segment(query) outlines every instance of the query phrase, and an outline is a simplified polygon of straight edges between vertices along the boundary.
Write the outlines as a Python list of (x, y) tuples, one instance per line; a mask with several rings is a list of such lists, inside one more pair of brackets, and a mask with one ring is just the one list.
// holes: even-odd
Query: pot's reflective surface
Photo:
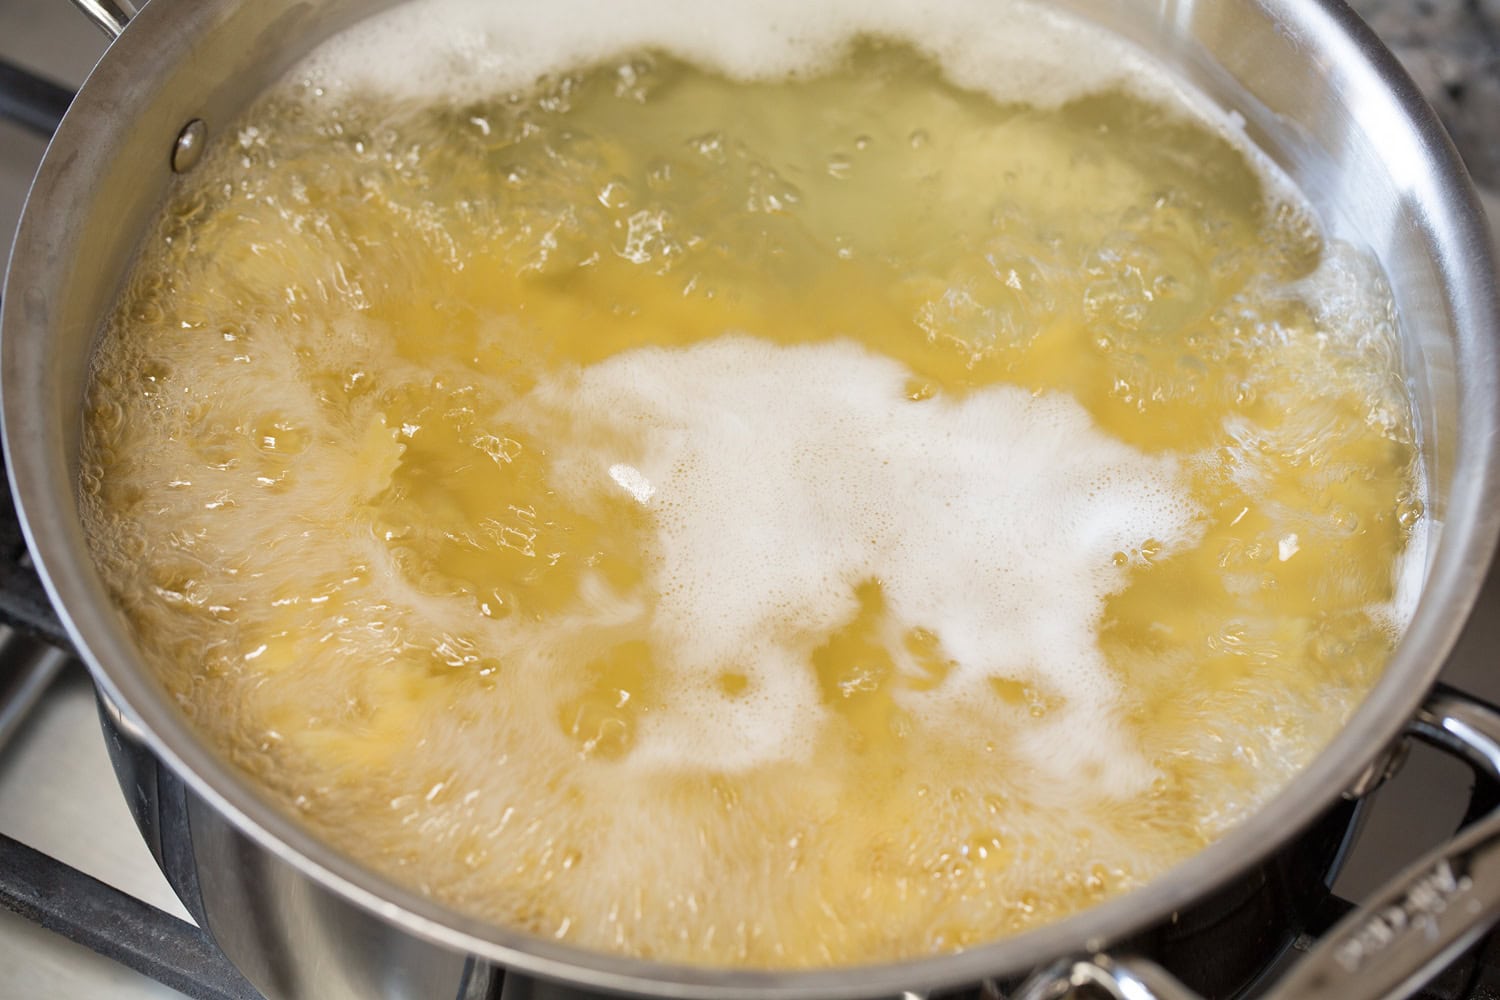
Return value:
[[(1450, 647), (1482, 578), (1500, 515), (1483, 505), (1495, 482), (1497, 312), (1493, 263), (1473, 196), (1439, 128), (1391, 62), (1346, 10), (1318, 4), (1166, 3), (1149, 7), (1083, 2), (1070, 4), (1143, 46), (1246, 122), (1247, 133), (1285, 169), (1322, 212), (1333, 234), (1370, 249), (1384, 264), (1394, 288), (1428, 454), (1434, 538), (1427, 588), (1410, 631), (1383, 681), (1337, 742), (1273, 804), (1229, 837), (1143, 890), (1053, 927), (955, 956), (857, 970), (780, 975), (664, 967), (587, 953), (460, 918), (347, 862), (266, 806), (238, 775), (206, 751), (146, 674), (94, 574), (79, 530), (73, 496), (80, 405), (88, 351), (137, 240), (170, 180), (170, 151), (184, 123), (201, 117), (212, 134), (264, 86), (322, 37), (386, 4), (337, 0), (321, 3), (154, 0), (116, 43), (85, 89), (49, 153), (27, 209), (6, 290), (0, 351), (6, 439), (15, 487), (39, 563), (98, 682), (140, 740), (128, 755), (139, 761), (142, 746), (181, 776), (191, 850), (168, 863), (232, 958), (266, 989), (285, 996), (367, 995), (377, 960), (427, 940), (541, 973), (606, 987), (679, 995), (835, 996), (881, 994), (1012, 976), (1056, 956), (1166, 933), (1174, 916), (1256, 883), (1295, 830), (1312, 830), (1410, 717)], [(423, 989), (458, 990), (464, 962), (438, 948), (427, 959), (403, 952), (402, 968), (435, 970)], [(350, 947), (349, 966), (291, 943), (315, 937)], [(121, 757), (127, 790), (139, 786)]]
[[(1346, 997), (1391, 997), (1412, 995), (1490, 929), (1500, 916), (1500, 807), (1492, 807), (1450, 841), (1414, 862), (1377, 893), (1305, 947), (1307, 953), (1290, 969), (1272, 980), (1262, 995), (1271, 1000), (1339, 1000)], [(1474, 770), (1477, 791), (1469, 812), (1479, 812), (1500, 787), (1500, 711), (1440, 687), (1424, 704), (1409, 727), (1410, 735), (1454, 755)], [(1015, 1000), (1037, 1000), (1064, 996), (1072, 986), (1092, 985), (1116, 1000), (1197, 1000), (1194, 992), (1153, 959), (1099, 955), (1065, 959), (1031, 977), (1015, 994)]]
[[(1122, 963), (1102, 956), (1066, 958), (1019, 984), (991, 977), (962, 992), (1024, 1000), (1063, 996), (1065, 986), (1092, 984), (1120, 1000), (1185, 1000), (1236, 995), (1265, 986), (1268, 997), (1373, 997), (1413, 991), (1490, 928), (1500, 909), (1500, 811), (1492, 811), (1438, 854), (1412, 866), (1417, 874), (1343, 920), (1285, 974), (1276, 971), (1289, 955), (1311, 948), (1306, 931), (1321, 925), (1329, 903), (1328, 892), (1358, 827), (1364, 796), (1340, 798), (1318, 819), (1250, 868), (1187, 907), (1109, 944)], [(429, 944), (341, 899), (238, 830), (163, 766), (118, 710), (101, 698), (100, 715), (107, 746), (133, 814), (158, 863), (200, 926), (207, 929), (259, 990), (274, 1000), (381, 997), (479, 1000), (595, 1000), (588, 992), (512, 974), (484, 961)], [(1468, 761), (1478, 776), (1475, 804), (1500, 793), (1500, 712), (1441, 691), (1419, 713), (1410, 731)], [(1406, 928), (1390, 923), (1391, 907), (1424, 915)], [(1385, 760), (1370, 772), (1369, 792), (1385, 777)]]
[[(370, 997), (436, 1000), (528, 999), (587, 1000), (587, 996), (553, 983), (538, 982), (426, 943), (339, 898), (242, 833), (160, 763), (113, 707), (101, 701), (101, 720), (110, 754), (133, 813), (160, 866), (201, 927), (207, 928), (250, 981), (272, 1000), (365, 1000)], [(1357, 801), (1340, 799), (1304, 831), (1288, 839), (1269, 857), (1171, 917), (1141, 928), (1116, 945), (1125, 953), (1152, 956), (1169, 968), (1193, 970), (1183, 980), (1204, 996), (1236, 995), (1316, 921), (1335, 870), (1356, 827)]]
[(162, 870), (196, 922), (210, 934), (241, 971), (266, 997), (330, 1000), (361, 1000), (371, 997), (455, 1000), (480, 1000), (491, 995), (494, 982), (491, 967), (470, 957), (427, 944), (363, 909), (352, 906), (237, 830), (157, 759), (143, 742), (130, 735), (132, 726), (104, 699), (99, 710), (107, 748), (134, 818)]

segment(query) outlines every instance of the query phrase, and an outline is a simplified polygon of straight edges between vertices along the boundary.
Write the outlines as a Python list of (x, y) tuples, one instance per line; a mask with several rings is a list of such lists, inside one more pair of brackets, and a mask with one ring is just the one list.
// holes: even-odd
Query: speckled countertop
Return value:
[(1493, 192), (1500, 191), (1500, 0), (1351, 0), (1351, 5), (1395, 53), (1442, 118), (1476, 181)]

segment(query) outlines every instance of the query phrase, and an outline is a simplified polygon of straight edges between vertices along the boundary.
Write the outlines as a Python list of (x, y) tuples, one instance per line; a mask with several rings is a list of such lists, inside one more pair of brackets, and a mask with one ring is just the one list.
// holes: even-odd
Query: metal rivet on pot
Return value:
[(193, 119), (182, 128), (174, 143), (171, 159), (171, 165), (174, 172), (184, 173), (193, 168), (201, 158), (207, 137), (207, 127), (201, 119)]

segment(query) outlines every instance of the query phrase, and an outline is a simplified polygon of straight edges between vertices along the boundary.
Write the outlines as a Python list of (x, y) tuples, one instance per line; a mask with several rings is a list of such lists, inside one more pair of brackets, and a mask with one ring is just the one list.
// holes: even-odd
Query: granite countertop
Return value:
[(1440, 115), (1476, 182), (1493, 193), (1500, 192), (1500, 0), (1350, 0), (1350, 4), (1391, 48)]

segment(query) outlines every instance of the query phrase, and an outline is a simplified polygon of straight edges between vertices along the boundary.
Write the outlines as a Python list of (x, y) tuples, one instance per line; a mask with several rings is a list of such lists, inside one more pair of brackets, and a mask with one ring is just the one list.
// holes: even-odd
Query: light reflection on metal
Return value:
[(119, 36), (137, 12), (138, 7), (129, 0), (73, 0), (76, 7), (107, 35), (112, 39)]

